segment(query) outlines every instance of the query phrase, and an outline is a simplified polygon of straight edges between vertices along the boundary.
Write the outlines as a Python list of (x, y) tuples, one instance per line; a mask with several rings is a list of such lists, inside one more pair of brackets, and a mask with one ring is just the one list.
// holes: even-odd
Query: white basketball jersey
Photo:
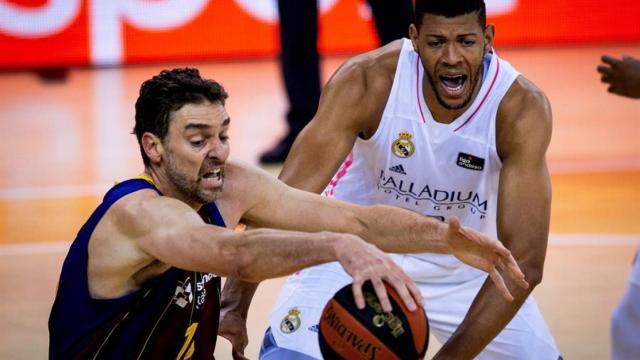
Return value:
[[(401, 207), (446, 221), (452, 214), (460, 218), (462, 224), (475, 229), (495, 238), (497, 201), (501, 163), (496, 150), (495, 130), (498, 107), (503, 97), (519, 74), (511, 65), (492, 52), (486, 56), (482, 84), (478, 94), (468, 110), (449, 124), (438, 123), (433, 118), (425, 101), (422, 89), (424, 69), (409, 40), (405, 39), (401, 50), (391, 91), (376, 133), (369, 140), (357, 139), (352, 151), (323, 194), (361, 205), (384, 204)], [(406, 269), (416, 281), (446, 282), (454, 280), (464, 281), (484, 274), (463, 264), (451, 255), (421, 254), (413, 256), (418, 259), (418, 269)], [(403, 228), (397, 230), (397, 237), (403, 236)]]

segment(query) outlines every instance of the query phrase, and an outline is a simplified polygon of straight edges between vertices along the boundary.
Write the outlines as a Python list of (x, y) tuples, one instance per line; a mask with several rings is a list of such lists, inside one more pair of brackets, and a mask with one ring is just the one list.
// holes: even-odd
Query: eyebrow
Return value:
[[(211, 128), (211, 125), (202, 123), (190, 123), (185, 126), (185, 130), (194, 129), (207, 129)], [(223, 122), (221, 126), (228, 126), (230, 123), (230, 118), (226, 118)]]
[[(466, 33), (462, 34), (456, 35), (456, 38), (459, 38), (469, 36), (478, 36), (478, 34), (476, 33)], [(444, 35), (440, 34), (427, 34), (427, 36), (437, 38), (448, 38)]]

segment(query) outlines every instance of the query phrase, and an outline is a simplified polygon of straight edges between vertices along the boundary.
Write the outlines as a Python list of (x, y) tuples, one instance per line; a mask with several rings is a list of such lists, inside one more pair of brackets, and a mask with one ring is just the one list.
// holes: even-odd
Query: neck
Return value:
[(176, 199), (183, 202), (196, 211), (197, 211), (201, 208), (203, 204), (196, 201), (194, 201), (186, 196), (173, 185), (164, 172), (154, 167), (150, 166), (145, 168), (144, 172), (140, 175), (147, 177), (151, 179), (154, 185), (163, 195)]

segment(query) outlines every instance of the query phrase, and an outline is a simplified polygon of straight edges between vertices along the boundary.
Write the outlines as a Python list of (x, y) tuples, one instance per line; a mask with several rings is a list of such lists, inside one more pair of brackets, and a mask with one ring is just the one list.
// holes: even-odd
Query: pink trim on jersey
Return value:
[(416, 75), (417, 73), (416, 80), (416, 91), (417, 101), (420, 113), (423, 123), (426, 123), (425, 117), (423, 113), (422, 106), (421, 107), (422, 99), (420, 98), (419, 83), (419, 71), (419, 63), (420, 57), (418, 56), (416, 60)]
[(341, 165), (338, 171), (334, 176), (328, 185), (327, 189), (323, 193), (324, 196), (334, 196), (334, 191), (338, 184), (341, 179), (346, 175), (348, 170), (351, 166), (353, 162), (353, 154), (351, 151)]
[[(497, 68), (489, 88), (478, 106), (464, 123), (453, 131), (456, 132), (466, 125), (472, 120), (475, 115), (479, 110), (486, 100), (496, 82), (500, 69), (500, 63), (498, 59), (496, 59), (497, 63)], [(416, 74), (417, 72), (416, 81), (416, 92), (419, 109), (420, 113), (423, 123), (426, 123), (421, 104), (423, 99), (420, 99), (419, 84), (419, 56), (416, 60)]]
[(497, 64), (497, 68), (494, 77), (490, 86), (483, 98), (478, 106), (464, 123), (454, 130), (454, 132), (456, 132), (469, 123), (484, 103), (491, 91), (493, 87), (496, 82), (500, 69), (500, 63), (499, 59), (496, 59)]

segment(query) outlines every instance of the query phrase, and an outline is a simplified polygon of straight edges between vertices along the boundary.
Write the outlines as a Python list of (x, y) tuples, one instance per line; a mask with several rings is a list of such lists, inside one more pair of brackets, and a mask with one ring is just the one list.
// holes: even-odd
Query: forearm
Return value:
[(251, 302), (259, 284), (259, 282), (248, 282), (230, 277), (226, 279), (221, 296), (221, 308), (238, 313), (243, 319), (246, 319)]
[(446, 237), (447, 233), (447, 224), (432, 218), (404, 209), (390, 206), (377, 205), (357, 209), (355, 222), (360, 225), (358, 235), (366, 241), (375, 245), (386, 252), (401, 253), (421, 253), (425, 252), (446, 254), (452, 252)]
[(336, 247), (347, 239), (337, 234), (327, 232), (309, 233), (263, 229), (247, 230), (238, 237), (235, 241), (224, 244), (221, 253), (228, 263), (232, 263), (234, 272), (229, 275), (245, 281), (254, 282), (287, 275), (304, 268), (336, 260)]
[(307, 267), (336, 260), (338, 250), (354, 241), (363, 242), (355, 237), (327, 232), (315, 232), (311, 233), (265, 229), (248, 230), (240, 233), (227, 230), (221, 230), (209, 225), (201, 225), (184, 228), (177, 228), (172, 231), (157, 232), (140, 240), (139, 244), (153, 257), (165, 263), (185, 270), (215, 273), (220, 276), (232, 277), (249, 282), (257, 282), (265, 279), (283, 276)]
[(526, 289), (519, 287), (505, 276), (505, 281), (514, 299), (510, 302), (505, 300), (491, 280), (487, 279), (478, 293), (465, 318), (434, 358), (439, 360), (448, 359), (462, 360), (467, 359), (472, 359), (476, 356), (499, 334), (515, 315), (530, 294), (535, 284)]

